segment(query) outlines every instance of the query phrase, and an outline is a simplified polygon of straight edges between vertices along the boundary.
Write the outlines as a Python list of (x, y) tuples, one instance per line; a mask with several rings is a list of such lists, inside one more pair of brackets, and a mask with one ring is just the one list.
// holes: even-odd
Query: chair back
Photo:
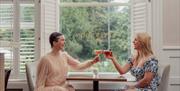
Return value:
[(5, 69), (5, 91), (7, 91), (7, 86), (9, 78), (11, 71), (11, 69)]
[(25, 65), (26, 71), (27, 82), (29, 87), (29, 91), (34, 91), (35, 83), (36, 79), (36, 75), (37, 65), (38, 62), (31, 62), (33, 63), (28, 63)]
[(168, 64), (166, 65), (160, 65), (159, 67), (159, 71), (158, 72), (161, 78), (160, 81), (160, 85), (158, 87), (158, 91), (168, 91), (169, 81), (170, 65)]

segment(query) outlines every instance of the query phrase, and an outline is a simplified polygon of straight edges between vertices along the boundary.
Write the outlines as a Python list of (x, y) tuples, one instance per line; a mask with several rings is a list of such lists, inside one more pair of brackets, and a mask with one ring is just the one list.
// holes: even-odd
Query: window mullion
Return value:
[(34, 16), (35, 22), (34, 20), (35, 34), (35, 46), (36, 44), (35, 49), (35, 54), (36, 52), (35, 57), (35, 61), (39, 59), (40, 57), (40, 50), (39, 52), (40, 48), (40, 33), (41, 35), (40, 31), (41, 27), (40, 29), (40, 20), (41, 22), (40, 17), (41, 13), (40, 12), (40, 7), (41, 5), (39, 1), (37, 0), (35, 1), (34, 2), (34, 6), (35, 10), (34, 8), (35, 12), (34, 10), (35, 14)]
[[(20, 41), (20, 30), (19, 32), (20, 28), (20, 19), (19, 21), (20, 17), (19, 19), (20, 15), (20, 7), (19, 0), (13, 0), (13, 10), (14, 8), (13, 13), (13, 42), (18, 43), (19, 45)], [(20, 48), (18, 47), (14, 47), (13, 50), (13, 61), (12, 59), (13, 63), (13, 74), (12, 72), (13, 76), (12, 78), (17, 78), (19, 75), (19, 65), (20, 61), (19, 63), (20, 59), (20, 55), (19, 57), (20, 53), (20, 50), (19, 52)]]
[(106, 7), (108, 8), (108, 14), (107, 12), (108, 16), (108, 49), (110, 49), (111, 48), (110, 43), (110, 37), (111, 39), (110, 32), (110, 6)]

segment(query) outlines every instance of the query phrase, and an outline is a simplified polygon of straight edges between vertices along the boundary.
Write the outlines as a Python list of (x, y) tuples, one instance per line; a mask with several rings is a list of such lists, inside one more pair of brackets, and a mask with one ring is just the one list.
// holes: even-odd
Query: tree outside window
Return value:
[[(61, 0), (60, 7), (60, 31), (65, 35), (66, 39), (66, 46), (65, 50), (73, 56), (81, 61), (88, 59), (92, 59), (94, 56), (94, 50), (104, 49), (103, 50), (111, 49), (118, 60), (119, 63), (123, 65), (126, 61), (127, 60), (130, 53), (130, 39), (131, 35), (130, 26), (131, 26), (130, 21), (130, 6), (128, 5), (129, 1), (130, 0), (119, 0), (119, 2), (116, 0), (65, 0)], [(102, 60), (106, 60), (95, 65), (101, 72), (112, 72), (116, 71), (114, 67), (110, 61), (102, 57), (101, 61)], [(68, 6), (69, 2), (73, 3), (73, 5), (69, 5)], [(99, 2), (95, 5), (93, 5), (94, 2)], [(82, 5), (87, 3), (87, 6)], [(128, 4), (126, 5), (121, 5), (123, 4)]]

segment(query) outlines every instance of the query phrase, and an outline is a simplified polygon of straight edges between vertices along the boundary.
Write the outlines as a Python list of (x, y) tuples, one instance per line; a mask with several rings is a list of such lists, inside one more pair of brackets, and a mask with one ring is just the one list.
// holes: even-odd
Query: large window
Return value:
[[(65, 50), (74, 57), (80, 60), (81, 61), (83, 61), (87, 59), (92, 59), (94, 56), (94, 50), (104, 49), (103, 50), (111, 49), (118, 60), (119, 63), (123, 65), (126, 61), (127, 60), (130, 53), (130, 46), (131, 32), (130, 25), (131, 27), (130, 18), (130, 10), (131, 12), (130, 0), (60, 0), (60, 31), (65, 35), (66, 39), (66, 46)], [(101, 61), (102, 60), (106, 60), (95, 65), (101, 72), (111, 72), (116, 71), (112, 63), (108, 60), (102, 57)]]
[[(143, 30), (147, 31), (148, 29), (152, 29), (146, 25), (151, 23), (149, 14), (151, 13), (147, 7), (147, 6), (151, 6), (149, 2), (145, 0), (60, 0), (60, 21), (60, 30), (66, 37), (66, 46), (65, 50), (73, 56), (81, 61), (88, 59), (92, 59), (94, 56), (94, 50), (103, 49), (111, 49), (116, 57), (119, 63), (123, 65), (126, 61), (130, 54), (132, 30), (134, 31)], [(48, 38), (50, 32), (57, 30), (57, 19), (56, 15), (57, 11), (56, 2), (52, 0), (47, 0), (38, 2), (37, 6), (42, 5), (41, 9), (34, 10), (34, 0), (0, 0), (0, 52), (5, 53), (5, 68), (9, 68), (13, 69), (12, 75), (16, 78), (18, 78), (20, 73), (24, 74), (25, 70), (24, 64), (35, 60), (35, 54), (37, 58), (44, 51), (49, 44), (46, 38)], [(110, 61), (102, 57), (102, 60), (107, 60), (102, 62), (95, 65), (101, 72), (112, 72), (116, 71), (114, 67)], [(42, 33), (35, 32), (35, 26), (34, 21), (35, 11), (37, 16), (36, 19), (36, 29)], [(41, 53), (35, 53), (35, 47), (40, 50)], [(36, 39), (36, 47), (35, 44), (35, 36), (39, 38)], [(39, 14), (42, 10), (43, 14)], [(135, 1), (132, 3), (130, 2)]]
[(13, 71), (11, 75), (15, 76), (13, 77), (15, 78), (20, 77), (17, 75), (22, 74), (26, 73), (25, 72), (25, 65), (26, 63), (34, 61), (35, 57), (35, 51), (34, 53), (35, 45), (35, 38), (34, 19), (34, 4), (30, 3), (20, 3), (16, 5), (14, 5), (14, 3), (9, 4), (1, 3), (0, 6), (0, 44), (1, 42), (0, 48), (0, 52), (6, 53), (5, 54), (5, 68), (9, 68)]

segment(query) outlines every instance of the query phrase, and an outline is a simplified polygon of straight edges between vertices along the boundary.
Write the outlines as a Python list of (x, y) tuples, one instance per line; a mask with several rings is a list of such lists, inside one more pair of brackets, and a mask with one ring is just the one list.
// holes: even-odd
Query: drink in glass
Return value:
[(96, 50), (94, 51), (96, 56), (97, 54), (99, 56), (99, 60), (102, 61), (106, 60), (105, 59), (103, 54), (104, 52), (104, 50)]
[(104, 52), (103, 52), (105, 56), (105, 57), (112, 56), (112, 51), (110, 50), (104, 50)]
[(95, 55), (98, 55), (103, 53), (102, 50), (95, 50)]

